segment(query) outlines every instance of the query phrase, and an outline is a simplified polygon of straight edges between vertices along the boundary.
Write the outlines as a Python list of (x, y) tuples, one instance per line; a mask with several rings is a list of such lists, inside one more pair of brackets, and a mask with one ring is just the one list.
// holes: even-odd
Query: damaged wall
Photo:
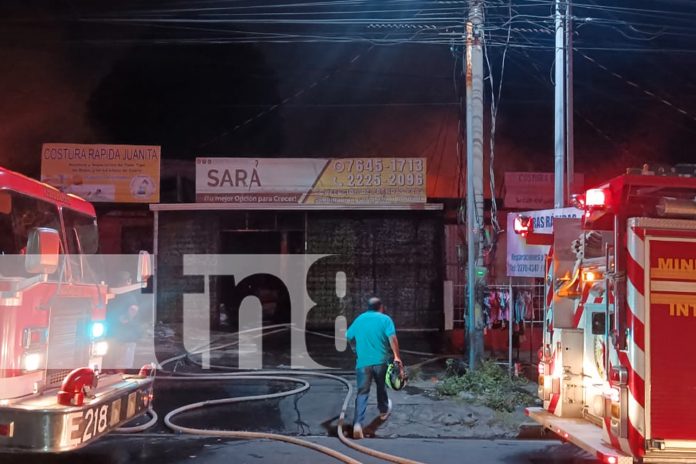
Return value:
[[(308, 328), (333, 329), (335, 318), (343, 314), (350, 323), (365, 307), (367, 298), (377, 294), (385, 303), (398, 328), (429, 329), (442, 329), (444, 253), (443, 248), (443, 218), (441, 212), (410, 211), (322, 211), (308, 212), (305, 223), (303, 212), (283, 213), (297, 215), (298, 223), (306, 226), (306, 231), (298, 232), (295, 224), (293, 231), (304, 235), (308, 253), (329, 255), (310, 268), (307, 278), (307, 292), (316, 304), (308, 315)], [(159, 213), (157, 298), (159, 321), (182, 321), (183, 293), (203, 293), (203, 277), (182, 275), (182, 256), (186, 254), (224, 253), (222, 234), (228, 232), (226, 224), (239, 222), (249, 224), (249, 215), (273, 215), (273, 212), (205, 211), (165, 211)], [(233, 326), (239, 301), (221, 301), (229, 297), (229, 289), (221, 289), (221, 285), (230, 284), (211, 277), (211, 318), (215, 326), (219, 320), (218, 305), (225, 303)], [(336, 296), (336, 272), (343, 272), (346, 276), (346, 294), (343, 299)], [(250, 230), (251, 234), (259, 234), (259, 240), (269, 240), (266, 231)], [(282, 231), (283, 221), (263, 221), (274, 224)], [(263, 301), (265, 318), (265, 307), (273, 302)], [(237, 221), (242, 215), (246, 221)]]

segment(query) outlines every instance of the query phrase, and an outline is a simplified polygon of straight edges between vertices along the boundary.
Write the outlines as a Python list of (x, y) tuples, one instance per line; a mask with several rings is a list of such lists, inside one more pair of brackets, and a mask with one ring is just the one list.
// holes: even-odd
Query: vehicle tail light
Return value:
[(591, 189), (586, 191), (585, 198), (585, 203), (586, 207), (603, 208), (608, 207), (610, 200), (610, 191), (606, 189)]
[(92, 356), (102, 357), (106, 355), (108, 351), (109, 345), (107, 341), (99, 341), (92, 344)]
[(619, 458), (617, 456), (613, 455), (606, 454), (600, 451), (597, 452), (597, 456), (599, 459), (599, 461), (605, 464), (616, 464), (619, 462)]
[(612, 403), (611, 406), (611, 416), (615, 419), (619, 419), (620, 417), (620, 404), (618, 403)]
[(8, 423), (0, 423), (0, 436), (7, 437), (13, 437), (14, 433), (14, 422), (10, 422)]
[(24, 372), (30, 372), (38, 370), (42, 367), (43, 361), (43, 357), (41, 353), (26, 353), (23, 358), (22, 365)]
[(603, 275), (602, 272), (595, 270), (587, 270), (582, 272), (582, 280), (585, 282), (595, 282), (603, 279)]
[(524, 237), (532, 231), (533, 227), (533, 221), (531, 217), (521, 216), (517, 216), (514, 220), (513, 226), (515, 233), (520, 235)]

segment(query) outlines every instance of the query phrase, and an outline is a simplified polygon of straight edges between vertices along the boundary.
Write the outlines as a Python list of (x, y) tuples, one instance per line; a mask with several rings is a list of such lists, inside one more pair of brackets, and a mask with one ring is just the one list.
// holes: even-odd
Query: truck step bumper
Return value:
[(607, 464), (633, 464), (633, 457), (627, 455), (618, 450), (611, 447), (604, 442), (602, 436), (602, 429), (591, 423), (583, 419), (569, 418), (562, 418), (550, 413), (542, 408), (538, 407), (530, 407), (525, 410), (526, 415), (548, 429), (555, 433), (563, 440), (570, 442), (597, 457), (600, 462)]
[(4, 433), (0, 435), (0, 452), (59, 452), (77, 449), (142, 414), (148, 409), (152, 400), (153, 388), (153, 377), (130, 377), (98, 387), (91, 398), (85, 398), (83, 406), (61, 406), (56, 401), (57, 390), (6, 406), (0, 406), (0, 428)]

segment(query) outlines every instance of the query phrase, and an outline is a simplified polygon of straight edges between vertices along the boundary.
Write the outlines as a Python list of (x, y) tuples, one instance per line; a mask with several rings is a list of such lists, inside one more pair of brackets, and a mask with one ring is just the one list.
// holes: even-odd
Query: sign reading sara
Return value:
[(426, 162), (424, 158), (364, 158), (318, 159), (298, 158), (288, 159), (212, 158), (196, 158), (196, 197), (198, 202), (249, 203), (270, 203), (367, 205), (371, 204), (426, 203)]
[(56, 187), (66, 193), (72, 193), (94, 202), (155, 203), (159, 201), (160, 165), (160, 146), (80, 144), (47, 143), (42, 145), (41, 180)]

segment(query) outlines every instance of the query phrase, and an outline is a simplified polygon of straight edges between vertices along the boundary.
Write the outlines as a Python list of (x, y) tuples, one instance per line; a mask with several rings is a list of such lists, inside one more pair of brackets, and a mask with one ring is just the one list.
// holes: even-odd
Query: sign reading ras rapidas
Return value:
[(514, 233), (514, 221), (517, 216), (523, 216), (528, 217), (532, 220), (534, 232), (540, 234), (553, 234), (554, 219), (563, 218), (580, 218), (583, 211), (573, 207), (563, 208), (515, 213), (508, 213), (506, 230), (507, 240), (507, 277), (545, 277), (545, 258), (549, 250), (549, 245), (528, 245), (524, 236)]
[(215, 203), (323, 204), (336, 204), (351, 205), (409, 203), (426, 203), (426, 162), (424, 158), (358, 158), (324, 159), (297, 158), (287, 159), (216, 158), (196, 158), (196, 197), (198, 202)]

